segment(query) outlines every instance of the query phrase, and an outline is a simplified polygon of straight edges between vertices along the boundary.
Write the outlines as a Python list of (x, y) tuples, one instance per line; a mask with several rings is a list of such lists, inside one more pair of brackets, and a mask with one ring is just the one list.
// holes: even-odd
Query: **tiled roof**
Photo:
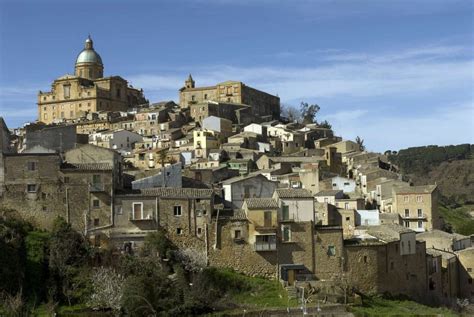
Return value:
[(277, 188), (276, 191), (279, 198), (313, 198), (313, 196), (311, 192), (305, 189), (285, 188)]
[(245, 212), (241, 209), (234, 209), (233, 211), (233, 215), (229, 218), (232, 220), (247, 220), (247, 218)]
[(199, 198), (206, 199), (206, 198), (210, 199), (212, 195), (213, 191), (212, 189), (208, 189), (188, 188), (161, 187), (159, 188), (150, 188), (141, 190), (142, 195), (147, 195), (152, 196), (172, 198)]
[(112, 165), (108, 163), (66, 163), (68, 162), (61, 164), (61, 169), (76, 170), (112, 170)]
[(246, 204), (248, 209), (255, 209), (274, 208), (278, 208), (278, 204), (277, 201), (271, 198), (247, 198), (249, 199), (245, 199)]
[(315, 196), (321, 197), (322, 196), (334, 196), (343, 190), (324, 190), (326, 191), (321, 191), (316, 194)]
[(371, 226), (367, 226), (367, 233), (372, 236), (376, 237), (376, 238), (386, 242), (391, 242), (400, 240), (400, 234), (410, 232), (414, 232), (413, 230), (397, 224), (383, 224), (385, 225)]
[(417, 194), (430, 193), (434, 191), (437, 187), (437, 185), (422, 185), (424, 186), (420, 186), (400, 187), (395, 187), (394, 190), (396, 194)]
[(444, 259), (448, 260), (456, 257), (457, 256), (453, 253), (437, 249), (431, 248), (426, 248), (426, 253), (431, 255), (434, 256), (440, 256)]

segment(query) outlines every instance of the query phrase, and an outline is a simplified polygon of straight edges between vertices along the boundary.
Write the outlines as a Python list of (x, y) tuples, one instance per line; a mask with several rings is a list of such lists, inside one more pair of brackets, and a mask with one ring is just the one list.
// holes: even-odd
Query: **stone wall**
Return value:
[[(209, 255), (209, 265), (219, 267), (230, 268), (247, 275), (254, 276), (263, 276), (269, 278), (277, 278), (277, 262), (278, 256), (277, 251), (268, 251), (258, 252), (254, 250), (253, 245), (248, 243), (248, 233), (247, 229), (248, 223), (244, 220), (236, 220), (220, 219), (210, 225), (209, 238), (210, 242)], [(243, 239), (235, 240), (234, 235), (235, 230), (241, 230)]]
[[(342, 273), (344, 248), (343, 242), (342, 227), (331, 227), (317, 226), (314, 233), (315, 265), (315, 273), (316, 279), (321, 280), (330, 279), (341, 274)], [(334, 250), (333, 253), (330, 252)]]

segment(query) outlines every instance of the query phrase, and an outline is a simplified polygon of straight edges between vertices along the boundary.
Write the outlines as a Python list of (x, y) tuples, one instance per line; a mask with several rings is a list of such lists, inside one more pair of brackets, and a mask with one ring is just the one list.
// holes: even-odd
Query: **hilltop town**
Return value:
[(348, 140), (336, 135), (328, 123), (318, 123), (311, 112), (301, 121), (283, 116), (279, 97), (232, 80), (201, 88), (190, 74), (177, 89), (178, 101), (149, 102), (143, 90), (131, 86), (121, 76), (105, 76), (103, 62), (90, 36), (77, 57), (73, 75), (67, 74), (54, 80), (49, 91), (39, 91), (37, 100), (38, 120), (10, 130), (0, 118), (0, 207), (5, 210), (14, 210), (24, 219), (45, 230), (52, 230), (57, 217), (61, 218), (88, 241), (91, 246), (119, 254), (139, 255), (147, 236), (160, 231), (178, 249), (194, 255), (207, 267), (228, 268), (249, 276), (257, 276), (279, 281), (291, 296), (302, 297), (301, 290), (308, 287), (319, 290), (318, 298), (335, 302), (342, 297), (352, 302), (361, 294), (380, 294), (403, 295), (425, 304), (455, 307), (463, 300), (474, 301), (474, 250), (471, 237), (446, 232), (439, 210), (440, 193), (437, 184), (411, 185), (387, 155), (366, 151), (361, 140)]

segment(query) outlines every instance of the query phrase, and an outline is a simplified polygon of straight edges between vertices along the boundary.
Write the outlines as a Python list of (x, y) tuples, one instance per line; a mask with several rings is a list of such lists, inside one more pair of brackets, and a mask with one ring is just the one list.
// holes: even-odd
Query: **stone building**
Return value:
[(466, 249), (462, 250), (456, 252), (459, 262), (459, 283), (460, 297), (469, 299), (470, 301), (474, 300), (474, 285), (473, 281), (474, 277), (474, 246)]
[(123, 247), (141, 244), (147, 233), (156, 231), (160, 227), (164, 229), (172, 242), (181, 248), (193, 248), (205, 253), (209, 245), (207, 241), (210, 221), (213, 210), (213, 191), (209, 189), (183, 188), (152, 188), (119, 194), (115, 198), (115, 205), (114, 227), (108, 231), (115, 246)]
[(419, 232), (423, 232), (427, 230), (440, 229), (441, 227), (441, 220), (438, 209), (438, 199), (439, 193), (436, 185), (428, 185), (424, 186), (400, 187), (393, 187), (393, 212), (397, 213), (402, 217), (404, 225), (405, 226)]
[(426, 252), (425, 243), (416, 241), (414, 231), (399, 225), (382, 225), (380, 226), (371, 226), (359, 228), (359, 232), (355, 234), (354, 238), (345, 240), (344, 245), (345, 250), (344, 263), (346, 273), (350, 276), (350, 284), (358, 290), (366, 294), (380, 294), (386, 292), (396, 295), (402, 294), (422, 301), (427, 287), (426, 258)]
[(65, 75), (60, 77), (53, 82), (51, 91), (47, 92), (40, 91), (38, 95), (38, 120), (48, 124), (65, 120), (83, 117), (86, 113), (102, 111), (126, 111), (131, 107), (142, 104), (147, 102), (143, 95), (143, 91), (129, 86), (127, 81), (119, 76), (103, 77), (104, 66), (101, 57), (94, 49), (92, 40), (89, 36), (85, 42), (85, 47), (79, 54), (76, 60), (74, 75)]
[[(267, 116), (273, 119), (279, 119), (280, 115), (280, 98), (250, 87), (241, 82), (235, 81), (228, 81), (220, 83), (214, 86), (202, 87), (196, 87), (193, 78), (189, 75), (184, 87), (180, 89), (179, 104), (182, 108), (187, 108), (199, 103), (203, 103), (211, 101), (218, 102), (247, 105), (251, 107), (252, 115), (263, 117)], [(211, 114), (229, 119), (228, 117), (217, 114)], [(194, 116), (192, 110), (190, 115)], [(200, 115), (202, 121), (203, 116)]]

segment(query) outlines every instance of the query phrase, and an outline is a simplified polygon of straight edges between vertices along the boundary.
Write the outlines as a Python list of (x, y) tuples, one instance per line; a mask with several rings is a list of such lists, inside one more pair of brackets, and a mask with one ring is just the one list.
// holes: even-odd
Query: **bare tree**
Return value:
[(88, 303), (88, 307), (103, 309), (108, 308), (117, 313), (121, 310), (121, 302), (123, 294), (124, 282), (125, 281), (123, 276), (116, 273), (113, 269), (101, 267), (94, 270), (92, 274), (92, 278), (93, 292)]
[(303, 120), (303, 124), (308, 124), (315, 123), (316, 121), (316, 116), (320, 109), (320, 106), (316, 104), (310, 104), (305, 102), (301, 102), (300, 109), (301, 116)]

